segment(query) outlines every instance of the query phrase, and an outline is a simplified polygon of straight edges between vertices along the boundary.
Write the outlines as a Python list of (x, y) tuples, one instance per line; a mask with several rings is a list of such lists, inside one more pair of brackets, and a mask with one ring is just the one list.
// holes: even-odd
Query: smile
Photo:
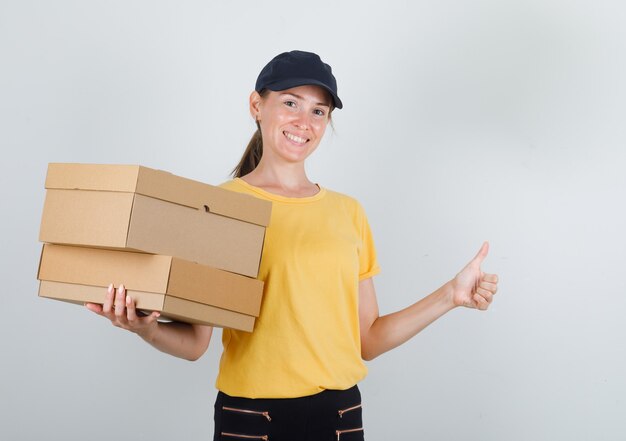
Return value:
[(309, 139), (300, 137), (292, 134), (288, 132), (284, 131), (283, 133), (288, 139), (297, 144), (303, 145), (304, 144), (309, 141)]

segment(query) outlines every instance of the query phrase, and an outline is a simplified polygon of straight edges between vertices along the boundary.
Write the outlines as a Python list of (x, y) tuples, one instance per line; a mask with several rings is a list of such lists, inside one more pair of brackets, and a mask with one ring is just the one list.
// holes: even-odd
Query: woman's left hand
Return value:
[(488, 254), (489, 246), (488, 242), (484, 242), (477, 255), (462, 269), (451, 282), (452, 290), (452, 299), (454, 306), (463, 306), (483, 310), (487, 310), (492, 301), (497, 291), (498, 275), (483, 273), (480, 267), (483, 261)]

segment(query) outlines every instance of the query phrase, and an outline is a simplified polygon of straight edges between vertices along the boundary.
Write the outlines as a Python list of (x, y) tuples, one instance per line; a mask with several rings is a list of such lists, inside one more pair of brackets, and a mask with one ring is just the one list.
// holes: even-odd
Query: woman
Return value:
[[(405, 342), (442, 315), (457, 306), (487, 310), (497, 289), (497, 276), (483, 273), (479, 266), (488, 253), (488, 243), (483, 244), (477, 256), (449, 282), (411, 307), (380, 317), (372, 277), (379, 272), (373, 240), (364, 211), (354, 199), (319, 186), (308, 179), (304, 162), (318, 147), (335, 108), (343, 108), (331, 68), (313, 53), (293, 51), (278, 55), (262, 70), (250, 98), (250, 111), (258, 127), (231, 181), (222, 184), (224, 188), (273, 201), (272, 219), (267, 230), (259, 278), (266, 282), (261, 314), (252, 333), (224, 329), (223, 335), (224, 348), (217, 381), (218, 394), (215, 405), (215, 440), (258, 439), (285, 440), (363, 440), (360, 394), (356, 385), (367, 374), (364, 363)], [(121, 285), (115, 293), (111, 284), (104, 305), (87, 304), (90, 310), (111, 320), (113, 324), (136, 333), (156, 348), (178, 357), (195, 360), (206, 351), (213, 329), (207, 326), (157, 322), (158, 312), (144, 317), (137, 316), (134, 303)]]

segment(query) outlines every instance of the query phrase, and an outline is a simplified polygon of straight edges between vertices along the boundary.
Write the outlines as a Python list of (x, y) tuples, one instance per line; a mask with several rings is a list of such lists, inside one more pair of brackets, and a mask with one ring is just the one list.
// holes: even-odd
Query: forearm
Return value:
[(451, 284), (447, 283), (437, 290), (407, 308), (375, 319), (369, 329), (362, 332), (362, 355), (365, 360), (370, 360), (404, 343), (414, 336), (437, 319), (455, 307), (452, 299)]
[(213, 328), (209, 326), (195, 325), (177, 322), (170, 322), (168, 323), (156, 323), (154, 327), (148, 332), (138, 334), (141, 338), (154, 347), (163, 352), (174, 356), (192, 361), (197, 360), (206, 350), (210, 341)]

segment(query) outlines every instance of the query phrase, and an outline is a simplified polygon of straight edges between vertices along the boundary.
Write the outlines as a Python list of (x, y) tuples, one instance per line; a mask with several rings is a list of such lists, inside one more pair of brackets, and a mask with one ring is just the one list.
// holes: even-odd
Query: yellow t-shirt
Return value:
[(221, 185), (225, 189), (249, 194), (272, 202), (272, 214), (266, 233), (259, 276), (265, 283), (261, 311), (252, 333), (226, 329), (222, 332), (223, 350), (216, 387), (228, 395), (251, 398), (289, 398), (311, 395), (327, 389), (348, 389), (366, 376), (367, 369), (361, 358), (358, 307), (358, 282), (379, 273), (372, 236), (363, 208), (355, 199), (323, 188), (313, 197), (293, 198), (273, 194), (236, 178)]

